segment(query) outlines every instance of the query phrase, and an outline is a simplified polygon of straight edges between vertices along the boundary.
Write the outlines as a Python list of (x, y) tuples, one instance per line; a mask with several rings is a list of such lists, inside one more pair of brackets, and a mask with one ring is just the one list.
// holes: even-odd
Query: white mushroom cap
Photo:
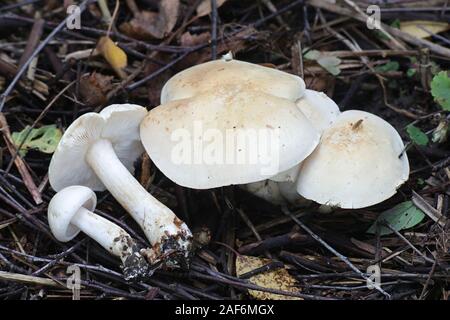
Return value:
[[(340, 113), (340, 111), (336, 103), (324, 93), (308, 89), (306, 89), (303, 97), (296, 101), (296, 104), (302, 112), (320, 133), (321, 133), (330, 126)], [(270, 179), (271, 180), (279, 182), (292, 182), (296, 180), (298, 176), (301, 167), (301, 163), (296, 166), (278, 174)]]
[(174, 100), (189, 98), (201, 93), (212, 90), (216, 90), (221, 87), (231, 85), (235, 86), (239, 89), (257, 91), (288, 99), (294, 101), (298, 99), (302, 96), (305, 89), (305, 83), (300, 77), (280, 71), (275, 69), (237, 60), (227, 60), (223, 59), (208, 62), (197, 65), (182, 71), (174, 76), (166, 82), (161, 92), (161, 104)]
[[(372, 114), (362, 111), (353, 110), (343, 112), (335, 121), (330, 128), (325, 130), (321, 138), (321, 142), (314, 152), (303, 162), (297, 182), (297, 190), (302, 196), (322, 204), (344, 208), (361, 208), (376, 204), (387, 199), (396, 193), (397, 188), (408, 179), (409, 171), (409, 164), (402, 140), (396, 130), (386, 121)], [(398, 156), (403, 152), (402, 157)]]
[[(170, 179), (182, 186), (200, 189), (211, 188), (235, 184), (241, 184), (264, 180), (299, 163), (313, 151), (319, 140), (319, 134), (292, 101), (260, 92), (240, 89), (234, 86), (223, 86), (216, 90), (203, 93), (189, 99), (175, 100), (159, 106), (150, 111), (141, 124), (141, 138), (146, 151), (159, 169)], [(222, 153), (221, 161), (206, 161), (204, 157), (208, 150), (217, 150)], [(194, 161), (176, 161), (177, 156), (181, 154), (179, 146), (193, 146), (185, 153), (192, 152), (191, 156), (187, 155), (188, 159)], [(258, 141), (252, 143), (248, 138), (243, 145), (238, 143), (230, 146), (229, 141), (236, 141), (247, 134)], [(270, 146), (265, 150), (261, 145), (265, 143)], [(246, 161), (236, 161), (242, 155)], [(233, 157), (234, 161), (228, 161), (229, 157)], [(201, 145), (203, 150), (195, 147)]]
[(96, 175), (85, 160), (85, 156), (91, 145), (96, 141), (100, 139), (108, 139), (112, 144), (117, 156), (123, 164), (129, 171), (133, 172), (133, 163), (143, 151), (139, 135), (139, 125), (147, 112), (145, 108), (138, 105), (128, 104), (115, 104), (105, 108), (99, 113), (87, 113), (81, 116), (77, 119), (68, 127), (59, 144), (52, 158), (49, 168), (49, 180), (51, 185), (54, 190), (58, 191), (67, 186), (74, 185), (84, 185), (96, 191), (101, 191), (105, 190), (103, 183), (98, 179)]
[(306, 89), (303, 97), (297, 100), (296, 104), (305, 115), (320, 132), (322, 132), (329, 127), (332, 123), (338, 116), (340, 112), (339, 108), (335, 102), (324, 93), (308, 89)]
[(76, 237), (81, 230), (70, 222), (80, 208), (84, 208), (90, 211), (94, 210), (97, 203), (97, 199), (95, 194), (91, 189), (80, 186), (71, 186), (62, 190), (55, 195), (50, 202), (48, 208), (48, 220), (50, 228), (56, 239), (62, 242), (67, 242)]

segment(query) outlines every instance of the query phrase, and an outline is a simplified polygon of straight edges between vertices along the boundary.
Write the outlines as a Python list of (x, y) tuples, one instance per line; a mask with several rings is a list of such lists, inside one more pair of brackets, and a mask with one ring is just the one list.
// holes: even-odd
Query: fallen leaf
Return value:
[(433, 130), (432, 139), (433, 142), (442, 143), (446, 142), (450, 127), (449, 126), (449, 121), (445, 118), (439, 122), (439, 123), (437, 127)]
[(415, 144), (424, 146), (428, 144), (429, 140), (428, 136), (419, 128), (411, 124), (406, 127), (406, 130), (410, 138)]
[(62, 135), (61, 130), (56, 127), (56, 125), (47, 125), (39, 128), (35, 128), (31, 129), (30, 126), (26, 126), (22, 131), (18, 132), (13, 132), (11, 137), (17, 149), (21, 146), (19, 153), (23, 158), (30, 149), (35, 149), (41, 152), (50, 154), (54, 152), (60, 140)]
[[(201, 17), (210, 14), (211, 10), (211, 1), (209, 0), (203, 0), (198, 6), (196, 10), (197, 16), (197, 17)], [(226, 1), (227, 0), (216, 0), (217, 5), (217, 9), (218, 8), (223, 5)]]
[(436, 102), (445, 110), (450, 111), (450, 79), (447, 71), (442, 71), (433, 77), (431, 84), (431, 93)]
[(200, 34), (192, 34), (189, 32), (184, 32), (180, 38), (180, 44), (183, 46), (188, 47), (192, 47), (200, 44), (207, 43), (210, 39), (211, 36), (209, 32), (205, 32)]
[[(289, 274), (287, 270), (283, 268), (278, 268), (280, 269), (273, 270), (255, 275), (249, 278), (249, 281), (254, 284), (262, 287), (280, 290), (295, 293), (299, 293), (300, 289), (296, 287), (297, 281)], [(240, 276), (270, 263), (270, 259), (259, 258), (250, 256), (241, 255), (236, 257), (236, 272), (237, 276)], [(275, 294), (272, 293), (254, 290), (249, 290), (249, 294), (253, 297), (259, 300), (302, 300), (301, 298)]]
[(317, 50), (309, 50), (304, 54), (304, 58), (308, 60), (315, 60), (320, 66), (326, 70), (331, 74), (335, 76), (339, 74), (340, 74), (341, 70), (340, 70), (339, 66), (341, 63), (341, 59), (338, 58), (333, 56), (328, 56)]
[[(384, 221), (388, 223), (391, 227), (397, 231), (413, 227), (421, 222), (425, 216), (422, 210), (416, 207), (412, 201), (407, 201), (399, 204), (392, 208), (381, 213), (377, 219), (371, 227), (367, 231), (367, 233), (375, 234), (377, 229), (377, 224)], [(393, 233), (393, 231), (387, 227), (380, 224), (380, 235), (385, 235)]]
[(410, 35), (420, 39), (427, 38), (435, 34), (445, 31), (449, 29), (449, 24), (445, 22), (416, 20), (418, 21), (406, 21), (400, 22), (400, 30)]
[(120, 48), (109, 38), (109, 37), (105, 36), (101, 37), (97, 45), (97, 50), (102, 54), (105, 59), (111, 66), (118, 75), (122, 78), (126, 78), (126, 75), (124, 69), (127, 65), (127, 56), (125, 52)]
[(107, 99), (106, 95), (108, 91), (112, 88), (111, 82), (113, 78), (112, 76), (106, 76), (99, 73), (94, 72), (91, 74), (87, 74), (82, 76), (80, 80), (79, 87), (80, 95), (83, 102), (84, 103), (89, 106), (96, 106), (101, 105), (105, 103)]
[(161, 39), (171, 32), (175, 26), (178, 19), (180, 5), (179, 0), (161, 0), (159, 6), (159, 12), (146, 11), (138, 12), (131, 21), (123, 23), (120, 27), (120, 30), (124, 33), (132, 37), (140, 39), (145, 39), (152, 38)]

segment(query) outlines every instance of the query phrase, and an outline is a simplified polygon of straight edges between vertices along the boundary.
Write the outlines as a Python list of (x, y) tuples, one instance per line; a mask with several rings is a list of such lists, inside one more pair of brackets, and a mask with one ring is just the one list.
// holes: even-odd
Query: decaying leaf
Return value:
[(211, 36), (209, 32), (205, 32), (200, 34), (192, 34), (189, 32), (184, 32), (180, 38), (180, 44), (183, 46), (189, 47), (190, 46), (194, 46), (208, 42)]
[(50, 154), (54, 152), (60, 140), (62, 135), (61, 130), (56, 127), (56, 125), (48, 125), (38, 128), (31, 129), (30, 126), (26, 126), (22, 131), (12, 133), (12, 139), (17, 149), (21, 146), (19, 153), (23, 158), (30, 149), (35, 149), (41, 152)]
[(438, 125), (433, 131), (432, 137), (432, 141), (436, 143), (443, 143), (447, 141), (448, 134), (450, 129), (449, 126), (450, 126), (449, 122), (445, 117), (443, 120), (442, 118)]
[(107, 98), (106, 97), (107, 92), (112, 88), (111, 82), (113, 78), (112, 76), (107, 76), (94, 72), (91, 74), (87, 74), (82, 76), (80, 80), (79, 87), (80, 95), (82, 99), (83, 103), (89, 106), (97, 106), (102, 104), (106, 102)]
[[(207, 15), (211, 12), (211, 1), (209, 0), (203, 0), (198, 6), (196, 10), (198, 18), (199, 17), (201, 17)], [(218, 8), (223, 5), (226, 1), (227, 0), (218, 0), (216, 1), (217, 5), (217, 9)]]
[(445, 22), (433, 21), (428, 21), (419, 20), (415, 21), (406, 21), (400, 22), (400, 30), (413, 36), (421, 39), (429, 37), (432, 35), (445, 31), (449, 29), (449, 24)]
[(120, 27), (121, 31), (130, 36), (141, 39), (145, 39), (152, 38), (161, 39), (171, 32), (175, 26), (178, 19), (180, 5), (179, 0), (161, 0), (159, 6), (159, 12), (145, 11), (137, 12), (131, 21), (123, 23)]
[[(249, 281), (254, 284), (262, 287), (286, 291), (288, 292), (297, 293), (300, 291), (298, 287), (296, 287), (297, 283), (295, 279), (290, 275), (285, 268), (278, 269), (258, 274), (249, 278)], [(270, 263), (270, 259), (259, 258), (250, 256), (241, 255), (236, 258), (236, 272), (237, 276), (240, 276)], [(249, 294), (255, 298), (261, 300), (302, 300), (301, 298), (275, 294), (267, 292), (253, 290), (249, 290)]]
[(391, 227), (397, 231), (413, 227), (422, 221), (425, 215), (420, 209), (416, 207), (412, 201), (407, 201), (399, 204), (392, 208), (381, 213), (375, 222), (367, 231), (367, 233), (376, 234), (377, 224), (380, 223), (380, 235), (385, 235), (393, 233), (393, 231), (387, 227), (382, 224), (385, 220)]
[(125, 52), (120, 48), (108, 37), (104, 36), (105, 37), (101, 37), (97, 45), (97, 50), (102, 54), (105, 59), (111, 66), (114, 70), (121, 78), (125, 78), (126, 76), (124, 69), (127, 65), (127, 56)]

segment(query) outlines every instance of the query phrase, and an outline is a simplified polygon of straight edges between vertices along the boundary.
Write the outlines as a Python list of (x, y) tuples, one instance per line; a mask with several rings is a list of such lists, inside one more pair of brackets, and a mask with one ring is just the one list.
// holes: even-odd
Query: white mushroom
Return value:
[(217, 90), (224, 86), (234, 86), (237, 90), (261, 92), (294, 101), (302, 97), (305, 90), (305, 85), (303, 80), (297, 76), (271, 68), (238, 60), (222, 59), (200, 64), (189, 68), (177, 74), (167, 81), (162, 90), (161, 95), (161, 105), (171, 101), (193, 97), (201, 93)]
[(340, 112), (338, 105), (330, 98), (324, 93), (308, 89), (306, 89), (304, 93), (303, 97), (296, 101), (297, 105), (303, 113), (314, 126), (318, 130), (322, 133), (325, 130), (330, 127), (334, 120), (339, 116)]
[(303, 162), (297, 182), (297, 191), (304, 197), (319, 203), (344, 208), (361, 208), (376, 204), (389, 198), (396, 193), (397, 188), (408, 179), (409, 171), (409, 165), (402, 140), (396, 130), (386, 121), (370, 113), (356, 110), (344, 111), (323, 134), (319, 145), (313, 153)]
[[(324, 93), (316, 91), (310, 89), (306, 89), (302, 97), (296, 101), (296, 105), (317, 130), (322, 134), (324, 130), (328, 128), (338, 116), (340, 112), (339, 108), (335, 102)], [(300, 170), (301, 164), (280, 173), (269, 179), (279, 182), (292, 182), (296, 181)]]
[(259, 91), (246, 90), (233, 84), (219, 87), (212, 91), (207, 91), (189, 98), (170, 101), (151, 110), (141, 124), (141, 139), (145, 149), (157, 167), (171, 180), (182, 186), (199, 189), (212, 188), (235, 184), (242, 184), (264, 180), (296, 165), (309, 155), (315, 148), (319, 140), (319, 134), (298, 108), (293, 101)]
[(156, 256), (165, 256), (172, 253), (165, 262), (170, 266), (177, 266), (188, 262), (191, 250), (192, 235), (185, 223), (178, 219), (173, 212), (148, 193), (132, 175), (134, 162), (143, 151), (139, 136), (139, 124), (147, 113), (146, 109), (137, 105), (123, 104), (109, 106), (98, 113), (87, 113), (77, 119), (67, 129), (58, 146), (52, 158), (49, 169), (49, 180), (52, 187), (57, 191), (71, 185), (83, 185), (91, 188), (96, 191), (108, 190), (115, 198), (131, 215), (143, 230), (153, 247)]
[[(247, 191), (258, 190), (258, 194), (254, 193), (256, 195), (264, 195), (264, 199), (275, 204), (283, 203), (281, 199), (285, 202), (299, 206), (306, 206), (311, 202), (298, 194), (296, 190), (296, 183), (302, 164), (299, 164), (268, 179), (280, 183), (277, 189), (280, 192), (277, 194), (273, 192), (275, 188), (272, 183), (259, 184), (254, 186), (246, 185)], [(330, 126), (340, 113), (339, 108), (335, 102), (324, 93), (306, 89), (302, 97), (296, 101), (296, 105), (319, 132), (321, 133)], [(270, 190), (263, 190), (263, 186), (271, 186)]]
[(93, 212), (96, 206), (97, 201), (95, 193), (89, 188), (82, 186), (70, 186), (59, 191), (51, 200), (48, 207), (48, 219), (50, 228), (56, 239), (62, 242), (68, 242), (77, 236), (80, 231), (82, 231), (112, 254), (120, 258), (122, 262), (122, 267), (124, 275), (127, 280), (142, 278), (149, 274), (150, 269), (145, 259), (141, 254), (135, 242), (127, 232), (115, 224)]

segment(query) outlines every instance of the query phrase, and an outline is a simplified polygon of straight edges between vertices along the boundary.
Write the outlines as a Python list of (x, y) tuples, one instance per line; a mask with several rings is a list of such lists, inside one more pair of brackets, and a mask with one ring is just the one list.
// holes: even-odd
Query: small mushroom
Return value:
[[(194, 97), (170, 101), (151, 110), (141, 123), (141, 139), (145, 149), (155, 164), (169, 179), (182, 186), (199, 189), (213, 188), (235, 184), (244, 184), (264, 180), (296, 165), (308, 156), (315, 148), (319, 140), (319, 133), (306, 118), (293, 101), (260, 91), (254, 91), (233, 85), (226, 85), (195, 95)], [(236, 142), (243, 138), (245, 142), (240, 144)], [(265, 142), (267, 148), (262, 147)]]
[(222, 87), (231, 85), (240, 91), (251, 91), (262, 92), (277, 97), (283, 98), (294, 101), (302, 97), (305, 90), (305, 83), (300, 77), (271, 68), (238, 60), (224, 58), (204, 63), (188, 68), (177, 74), (167, 81), (161, 92), (161, 105), (171, 101), (194, 97), (199, 94), (209, 91), (214, 91)]
[(62, 242), (68, 242), (77, 236), (80, 231), (82, 231), (112, 254), (120, 258), (122, 262), (122, 267), (125, 279), (130, 280), (135, 280), (146, 276), (149, 272), (150, 268), (137, 246), (135, 242), (127, 232), (115, 224), (93, 212), (96, 206), (97, 200), (95, 193), (89, 188), (82, 186), (70, 186), (59, 191), (51, 200), (48, 207), (48, 219), (50, 228), (56, 239)]
[[(143, 151), (139, 136), (139, 124), (147, 113), (146, 109), (138, 105), (126, 104), (117, 104), (105, 108), (99, 113), (86, 113), (73, 122), (67, 129), (58, 146), (52, 158), (49, 168), (49, 181), (54, 190), (58, 191), (70, 185), (81, 185), (86, 186), (96, 191), (108, 190), (123, 207), (130, 213), (134, 220), (138, 223), (153, 246), (154, 253), (151, 257), (165, 257), (166, 266), (184, 266), (188, 264), (191, 253), (192, 235), (186, 224), (177, 218), (173, 212), (148, 193), (132, 175), (134, 162)], [(158, 142), (165, 144), (163, 139)]]
[(330, 98), (324, 93), (308, 89), (306, 89), (302, 98), (298, 99), (296, 103), (299, 108), (308, 119), (321, 133), (329, 127), (339, 115), (340, 111), (338, 105)]
[[(324, 130), (328, 128), (338, 116), (340, 112), (339, 108), (335, 102), (324, 93), (308, 89), (306, 89), (302, 97), (296, 101), (296, 105), (317, 130), (322, 134)], [(269, 179), (279, 182), (296, 182), (301, 166), (301, 164), (282, 172)]]
[(364, 111), (351, 110), (341, 113), (329, 128), (324, 131), (319, 144), (315, 151), (303, 162), (297, 182), (297, 191), (304, 197), (321, 204), (343, 208), (362, 208), (376, 204), (389, 198), (396, 193), (397, 188), (408, 179), (409, 171), (409, 165), (403, 142), (397, 131), (387, 122), (379, 117)]
[[(277, 204), (287, 203), (299, 206), (306, 206), (311, 202), (298, 194), (296, 190), (296, 183), (301, 167), (302, 163), (299, 164), (268, 179), (279, 184), (276, 188), (274, 183), (266, 182), (245, 185), (244, 189), (272, 203)], [(296, 105), (317, 130), (321, 133), (330, 126), (340, 113), (339, 108), (335, 102), (324, 93), (308, 89), (306, 89), (303, 96), (296, 101)]]

